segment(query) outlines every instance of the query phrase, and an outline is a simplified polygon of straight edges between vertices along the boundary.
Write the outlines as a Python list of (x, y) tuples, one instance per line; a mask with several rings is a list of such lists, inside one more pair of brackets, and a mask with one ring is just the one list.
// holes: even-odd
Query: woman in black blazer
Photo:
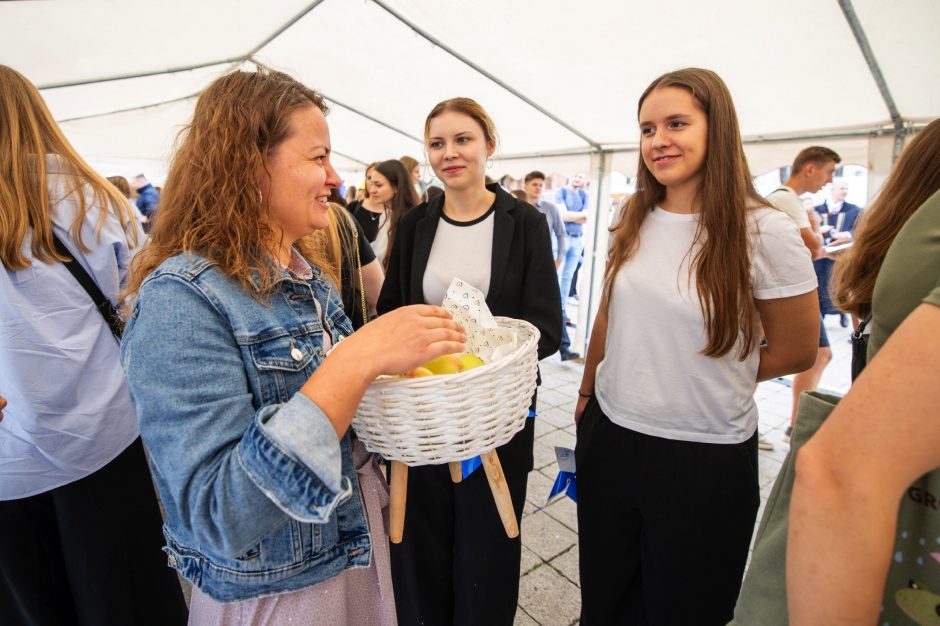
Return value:
[[(445, 193), (410, 210), (400, 219), (378, 307), (380, 313), (413, 303), (440, 302), (451, 279), (458, 276), (484, 292), (492, 314), (526, 320), (540, 329), (538, 356), (544, 358), (558, 350), (561, 332), (560, 296), (547, 223), (543, 215), (494, 184), (485, 186), (485, 164), (496, 148), (494, 123), (478, 103), (463, 97), (438, 103), (426, 120), (425, 135), (429, 160), (438, 178), (444, 182)], [(446, 465), (410, 468), (408, 479), (408, 506), (402, 543), (392, 545), (392, 567), (399, 623), (406, 626), (417, 624), (513, 624), (517, 601), (522, 538), (508, 539), (499, 517), (483, 470), (477, 470), (459, 484), (453, 484)], [(525, 428), (497, 450), (508, 485), (518, 523), (524, 506), (527, 476), (533, 465), (533, 422), (527, 419)]]

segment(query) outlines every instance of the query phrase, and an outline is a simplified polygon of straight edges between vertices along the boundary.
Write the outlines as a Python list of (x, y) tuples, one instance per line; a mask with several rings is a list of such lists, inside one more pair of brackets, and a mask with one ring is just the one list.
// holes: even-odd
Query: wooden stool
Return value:
[[(519, 537), (519, 529), (509, 491), (497, 453), (495, 449), (481, 455), (482, 464), (502, 522), (509, 538)], [(389, 536), (392, 543), (401, 543), (403, 534), (406, 507), (408, 466), (398, 461), (391, 461), (390, 502), (390, 521)], [(462, 477), (461, 462), (452, 462), (448, 464), (452, 480), (455, 484), (461, 482)]]

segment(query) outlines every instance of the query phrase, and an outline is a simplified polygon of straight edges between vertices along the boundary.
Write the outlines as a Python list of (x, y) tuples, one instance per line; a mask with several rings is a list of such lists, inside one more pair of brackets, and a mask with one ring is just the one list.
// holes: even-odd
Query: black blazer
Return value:
[[(547, 220), (537, 209), (513, 197), (495, 183), (486, 187), (496, 194), (490, 279), (486, 302), (493, 315), (521, 319), (532, 323), (540, 332), (537, 358), (542, 359), (558, 351), (562, 328), (560, 290), (552, 252)], [(406, 212), (399, 220), (386, 277), (377, 305), (380, 314), (405, 305), (424, 303), (423, 280), (437, 227), (442, 215), (444, 198), (443, 194)]]

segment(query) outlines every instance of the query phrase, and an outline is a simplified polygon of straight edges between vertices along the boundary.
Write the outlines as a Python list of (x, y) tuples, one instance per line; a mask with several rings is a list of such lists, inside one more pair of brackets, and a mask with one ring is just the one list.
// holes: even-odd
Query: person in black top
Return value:
[(370, 175), (370, 200), (382, 208), (381, 213), (375, 213), (372, 209), (362, 208), (355, 215), (366, 232), (376, 257), (384, 269), (387, 265), (389, 248), (394, 240), (396, 226), (400, 218), (405, 212), (418, 204), (419, 200), (410, 181), (410, 175), (402, 164), (396, 160), (389, 160), (377, 163)]
[(356, 219), (365, 233), (369, 243), (374, 242), (378, 227), (378, 219), (384, 212), (384, 206), (376, 201), (371, 195), (371, 176), (378, 162), (373, 162), (367, 166), (365, 172), (364, 199), (360, 200), (354, 200), (347, 204), (346, 208)]
[[(464, 97), (440, 102), (428, 116), (424, 130), (430, 165), (445, 187), (443, 194), (408, 211), (399, 221), (378, 306), (379, 314), (413, 303), (440, 302), (451, 280), (459, 276), (485, 293), (487, 306), (494, 315), (525, 319), (539, 329), (538, 357), (542, 359), (557, 351), (562, 331), (560, 296), (546, 218), (533, 207), (511, 196), (497, 184), (484, 185), (485, 163), (497, 148), (493, 122), (478, 103)], [(407, 512), (402, 543), (392, 545), (392, 567), (398, 619), (401, 624), (451, 624), (512, 625), (517, 605), (522, 540), (507, 538), (483, 470), (475, 471), (458, 484), (453, 484), (446, 465), (409, 467)], [(533, 420), (528, 419), (525, 428), (497, 450), (518, 522), (524, 506), (527, 476), (533, 465)]]

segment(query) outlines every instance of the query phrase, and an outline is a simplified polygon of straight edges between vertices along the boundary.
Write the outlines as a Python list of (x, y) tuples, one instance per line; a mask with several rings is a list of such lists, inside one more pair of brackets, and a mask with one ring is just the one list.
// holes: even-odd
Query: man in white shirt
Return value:
[[(823, 253), (823, 237), (820, 232), (820, 217), (816, 211), (807, 211), (799, 197), (804, 194), (817, 192), (830, 182), (841, 158), (837, 153), (827, 147), (813, 146), (801, 151), (794, 160), (790, 176), (786, 182), (765, 198), (774, 206), (784, 212), (798, 225), (802, 239), (814, 260)], [(799, 397), (802, 392), (816, 389), (825, 368), (832, 359), (832, 353), (821, 315), (819, 347), (814, 365), (808, 370), (795, 375), (792, 386), (793, 398), (790, 426), (786, 429), (785, 440), (788, 441), (795, 420)], [(773, 444), (763, 439), (759, 444), (762, 449), (773, 449)]]

